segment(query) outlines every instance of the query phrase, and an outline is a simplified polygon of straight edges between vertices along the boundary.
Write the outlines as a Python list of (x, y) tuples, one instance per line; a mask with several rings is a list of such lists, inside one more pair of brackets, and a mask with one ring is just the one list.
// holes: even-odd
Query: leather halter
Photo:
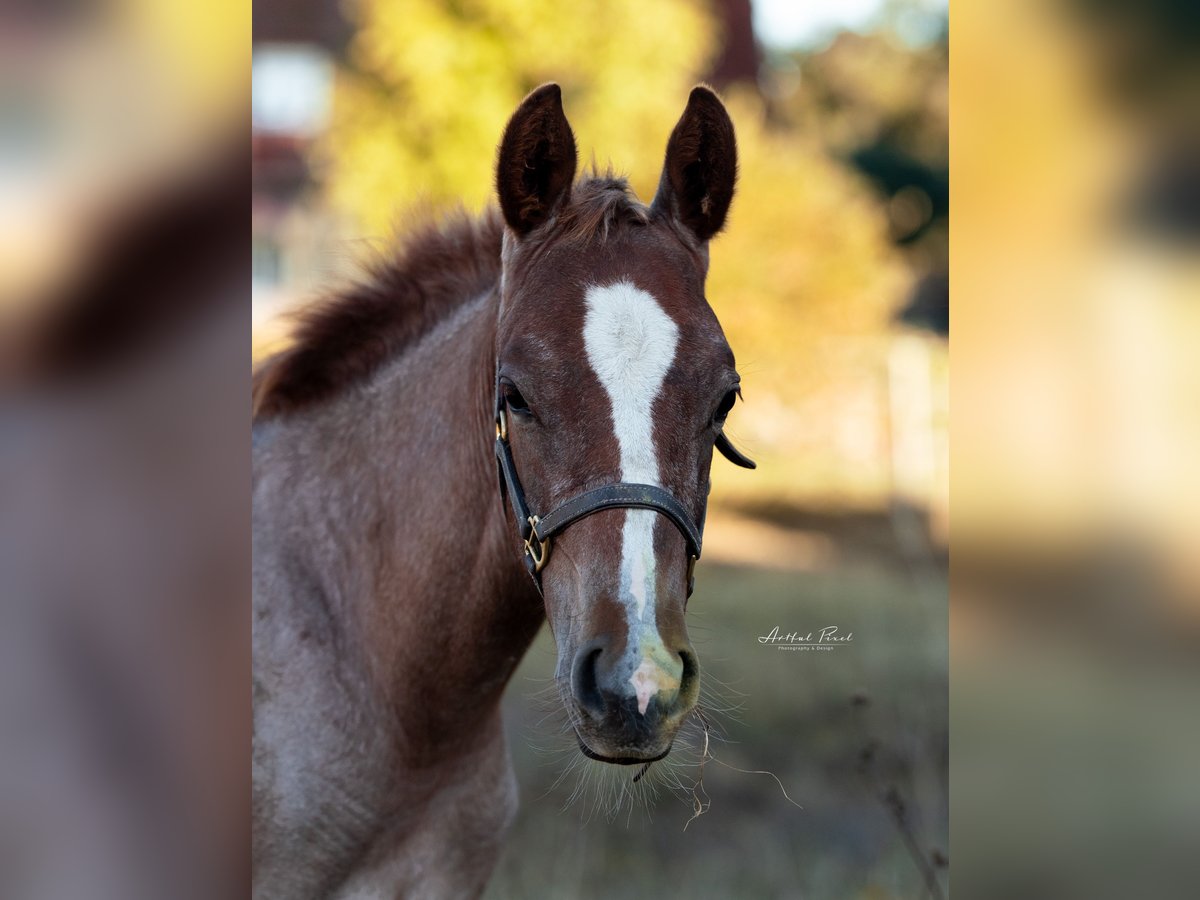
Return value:
[[(541, 572), (549, 559), (553, 537), (575, 522), (602, 510), (621, 508), (648, 509), (664, 515), (683, 535), (689, 555), (687, 593), (689, 598), (694, 588), (694, 567), (701, 554), (703, 515), (698, 526), (683, 504), (668, 491), (656, 485), (622, 482), (611, 483), (576, 495), (539, 518), (530, 510), (514, 461), (508, 435), (508, 412), (498, 376), (495, 387), (495, 454), (497, 459), (501, 497), (507, 495), (524, 546), (523, 561), (541, 595)], [(715, 446), (731, 463), (754, 470), (756, 464), (734, 448), (722, 431), (716, 439)]]

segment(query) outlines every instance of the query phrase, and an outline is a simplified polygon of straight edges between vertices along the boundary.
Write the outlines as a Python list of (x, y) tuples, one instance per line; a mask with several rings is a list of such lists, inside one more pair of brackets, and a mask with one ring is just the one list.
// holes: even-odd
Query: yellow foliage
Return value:
[(527, 92), (548, 80), (562, 84), (565, 106), (585, 157), (594, 146), (631, 174), (634, 185), (643, 195), (654, 188), (667, 136), (688, 94), (716, 49), (714, 25), (705, 6), (686, 0), (579, 0), (570, 4), (540, 0), (469, 0), (453, 3), (430, 0), (363, 0), (354, 8), (361, 27), (351, 49), (351, 65), (337, 77), (332, 128), (315, 157), (328, 180), (332, 204), (368, 234), (388, 234), (399, 208), (419, 200), (439, 206), (460, 201), (475, 209), (484, 206), (491, 194), (494, 151), (509, 115)]
[(846, 503), (874, 503), (888, 491), (886, 362), (892, 315), (906, 294), (912, 272), (893, 246), (878, 202), (864, 182), (830, 156), (817, 141), (794, 131), (773, 131), (765, 125), (761, 102), (750, 94), (726, 97), (738, 130), (741, 177), (727, 230), (714, 241), (707, 294), (735, 351), (748, 399), (730, 421), (737, 437), (762, 459), (760, 471), (723, 478), (724, 491), (736, 496)]

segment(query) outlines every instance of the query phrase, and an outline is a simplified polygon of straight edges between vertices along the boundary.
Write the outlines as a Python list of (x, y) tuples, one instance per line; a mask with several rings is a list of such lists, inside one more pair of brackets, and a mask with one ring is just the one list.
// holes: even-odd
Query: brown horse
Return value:
[(510, 119), (499, 151), (496, 178), (501, 214), (457, 220), (418, 235), (367, 284), (309, 312), (292, 347), (267, 362), (255, 376), (254, 477), (254, 773), (255, 895), (264, 898), (472, 896), (482, 892), (516, 808), (516, 789), (500, 719), (501, 692), (546, 618), (557, 642), (556, 684), (582, 753), (604, 762), (645, 764), (663, 757), (697, 701), (699, 668), (683, 619), (707, 500), (713, 446), (739, 461), (720, 431), (740, 388), (734, 358), (704, 294), (709, 240), (721, 229), (733, 195), (737, 154), (732, 123), (715, 93), (698, 86), (669, 140), (660, 186), (649, 208), (636, 200), (620, 178), (593, 176), (575, 181), (576, 145), (555, 84), (530, 93)]

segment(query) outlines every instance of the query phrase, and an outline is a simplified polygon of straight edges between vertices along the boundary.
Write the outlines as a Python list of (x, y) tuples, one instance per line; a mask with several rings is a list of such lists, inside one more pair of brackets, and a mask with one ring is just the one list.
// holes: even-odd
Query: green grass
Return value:
[[(701, 565), (696, 594), (689, 605), (689, 624), (713, 705), (740, 704), (734, 717), (715, 715), (729, 742), (711, 741), (715, 758), (738, 769), (772, 771), (802, 810), (787, 801), (774, 777), (742, 773), (710, 760), (702, 773), (708, 810), (693, 821), (691, 792), (665, 790), (666, 766), (656, 763), (644, 781), (659, 784), (657, 802), (632, 804), (627, 797), (611, 817), (592, 790), (562, 809), (580, 777), (574, 772), (553, 786), (563, 768), (578, 755), (557, 731), (562, 718), (549, 702), (531, 695), (548, 686), (554, 662), (554, 643), (543, 632), (516, 675), (506, 700), (507, 727), (521, 790), (521, 810), (487, 895), (489, 899), (551, 897), (565, 900), (633, 897), (744, 898), (908, 898), (925, 896), (922, 877), (881, 795), (891, 787), (903, 800), (909, 830), (921, 852), (947, 848), (947, 707), (946, 592), (941, 566), (928, 571), (918, 583), (900, 561), (872, 555), (858, 560), (847, 555), (829, 572), (783, 572)], [(829, 652), (787, 652), (765, 647), (755, 639), (777, 625), (785, 632), (835, 625), (854, 640)], [(651, 785), (630, 786), (634, 770), (587, 762), (578, 766), (612, 793), (650, 791)], [(672, 752), (677, 779), (689, 786), (697, 775), (699, 729), (693, 729), (689, 744)], [(862, 750), (873, 741), (878, 744), (866, 773), (861, 764)], [(853, 704), (856, 693), (870, 700)]]

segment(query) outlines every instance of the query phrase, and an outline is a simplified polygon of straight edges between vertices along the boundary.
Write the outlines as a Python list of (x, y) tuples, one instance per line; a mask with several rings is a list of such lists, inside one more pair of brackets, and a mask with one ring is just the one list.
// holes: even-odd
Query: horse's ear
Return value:
[(497, 193), (506, 222), (518, 236), (523, 236), (549, 219), (559, 205), (568, 198), (577, 162), (575, 139), (562, 107), (561, 90), (557, 84), (549, 83), (536, 89), (524, 99), (508, 123), (499, 149), (496, 176)]
[(737, 151), (733, 124), (722, 102), (712, 90), (703, 85), (692, 89), (685, 111), (670, 136), (659, 187), (651, 208), (658, 213), (673, 216), (694, 233), (701, 242), (709, 241), (723, 227), (733, 196), (737, 174)]

